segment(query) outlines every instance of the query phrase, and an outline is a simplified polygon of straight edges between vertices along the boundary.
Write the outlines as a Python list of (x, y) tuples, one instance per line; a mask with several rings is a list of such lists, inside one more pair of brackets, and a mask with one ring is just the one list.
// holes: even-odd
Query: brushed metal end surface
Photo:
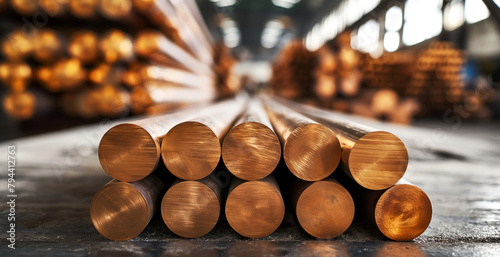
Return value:
[(343, 161), (348, 164), (349, 170), (352, 177), (356, 182), (367, 189), (376, 190), (380, 190), (388, 188), (398, 182), (403, 176), (406, 170), (408, 163), (408, 152), (403, 142), (398, 137), (388, 132), (379, 131), (369, 132), (356, 141), (352, 149), (345, 150), (344, 157), (348, 157)]
[(172, 128), (165, 136), (162, 143), (161, 155), (167, 169), (177, 177), (186, 180), (199, 180), (209, 175), (216, 167), (220, 161), (221, 153), (221, 146), (220, 141), (216, 134), (207, 126), (200, 122), (188, 121), (179, 124)]
[(242, 183), (234, 188), (229, 194), (226, 202), (225, 213), (229, 224), (236, 232), (243, 236), (250, 238), (261, 238), (271, 234), (279, 227), (284, 217), (285, 207), (281, 194), (275, 186), (263, 181), (248, 181)]
[(156, 140), (143, 128), (135, 124), (128, 123), (124, 123), (111, 128), (103, 137), (100, 142), (98, 154), (100, 162), (104, 170), (112, 177), (120, 181), (131, 182), (137, 181), (149, 175), (156, 166), (160, 156), (160, 147)]
[(432, 217), (432, 206), (429, 198), (421, 189), (415, 186), (407, 184), (400, 184), (392, 187), (384, 192), (377, 202), (375, 209), (375, 221), (377, 226), (382, 233), (389, 238), (396, 241), (408, 241), (414, 239), (425, 231), (429, 225)]
[(258, 122), (246, 122), (238, 125), (229, 131), (224, 140), (222, 147), (222, 157), (226, 166), (231, 173), (241, 179), (248, 180), (258, 180), (272, 173), (278, 164), (281, 157), (281, 147), (279, 139), (276, 135), (270, 128), (263, 124)]
[(297, 219), (304, 230), (312, 236), (325, 239), (334, 238), (346, 231), (353, 221), (355, 210), (354, 202), (348, 191), (338, 183), (327, 180), (315, 182), (308, 186), (301, 194), (297, 201), (296, 210)]
[(117, 241), (123, 241), (131, 239), (135, 237), (141, 233), (147, 225), (149, 221), (149, 208), (146, 199), (138, 190), (128, 183), (124, 182), (111, 182), (98, 191), (93, 198), (90, 207), (90, 215), (93, 224), (100, 234), (109, 239)]
[(214, 227), (219, 219), (220, 211), (220, 204), (216, 193), (207, 185), (200, 181), (182, 181), (175, 184), (168, 190), (163, 198), (161, 205), (161, 212), (164, 222), (171, 231), (179, 236), (186, 238), (195, 238), (200, 237), (210, 232)]
[(340, 162), (341, 154), (341, 147), (339, 141), (334, 133), (329, 129), (321, 124), (313, 123), (299, 125), (290, 133), (283, 146), (283, 155), (285, 162), (292, 173), (299, 178), (308, 181), (315, 181), (323, 179), (331, 175)]

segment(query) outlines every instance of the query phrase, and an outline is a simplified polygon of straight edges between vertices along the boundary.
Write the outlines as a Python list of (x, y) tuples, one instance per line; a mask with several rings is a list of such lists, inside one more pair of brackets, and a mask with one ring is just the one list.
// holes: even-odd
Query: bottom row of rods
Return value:
[(388, 189), (380, 190), (368, 190), (354, 183), (341, 172), (334, 172), (334, 176), (318, 181), (310, 182), (297, 179), (288, 171), (276, 171), (271, 175), (257, 181), (246, 181), (233, 177), (229, 183), (229, 171), (225, 177), (218, 171), (203, 179), (190, 181), (178, 179), (174, 181), (164, 175), (169, 172), (160, 168), (152, 174), (137, 182), (124, 182), (113, 180), (100, 189), (93, 197), (90, 208), (91, 219), (96, 229), (105, 237), (112, 240), (121, 241), (132, 239), (143, 231), (156, 213), (160, 211), (164, 222), (169, 229), (178, 236), (186, 238), (195, 238), (203, 236), (210, 232), (216, 225), (223, 209), (228, 223), (240, 235), (250, 238), (261, 238), (272, 234), (281, 224), (285, 215), (285, 202), (289, 203), (301, 227), (309, 234), (317, 238), (335, 238), (347, 230), (354, 219), (355, 211), (367, 220), (372, 222), (384, 236), (396, 241), (408, 241), (422, 234), (428, 227), (432, 214), (431, 202), (423, 191), (403, 179)]

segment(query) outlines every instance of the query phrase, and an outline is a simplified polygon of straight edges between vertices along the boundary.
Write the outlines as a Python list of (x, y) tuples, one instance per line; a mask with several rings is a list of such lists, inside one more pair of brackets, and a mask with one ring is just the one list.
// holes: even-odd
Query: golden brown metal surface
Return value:
[(73, 15), (79, 18), (86, 19), (94, 17), (96, 14), (97, 7), (99, 3), (99, 0), (69, 0), (68, 5), (69, 12)]
[(213, 72), (210, 67), (210, 66), (200, 61), (168, 39), (160, 33), (155, 31), (142, 31), (136, 38), (134, 47), (137, 54), (148, 59), (150, 55), (155, 53), (167, 56), (175, 60), (183, 65), (183, 66), (192, 71), (199, 74), (202, 74), (213, 77)]
[(71, 36), (70, 42), (68, 48), (68, 53), (73, 57), (80, 59), (84, 63), (91, 63), (96, 61), (99, 57), (98, 52), (98, 39), (97, 35), (93, 32), (89, 30), (83, 30), (78, 32), (77, 32)]
[(11, 93), (7, 94), (3, 99), (3, 108), (6, 113), (11, 117), (15, 119), (21, 120), (25, 120), (29, 119), (34, 115), (35, 111), (36, 104), (37, 102), (35, 97), (32, 93), (28, 91), (23, 91), (25, 92)]
[(362, 187), (342, 174), (337, 174), (338, 179), (352, 195), (355, 201), (357, 211), (374, 224), (387, 237), (396, 241), (408, 241), (417, 237), (425, 231), (429, 225), (432, 217), (432, 205), (430, 200), (426, 194), (419, 188), (402, 179), (394, 185), (387, 189), (381, 190), (370, 190)]
[(29, 65), (24, 63), (0, 63), (0, 80), (4, 86), (11, 90), (10, 91), (19, 93), (25, 91), (31, 77), (32, 73), (31, 69)]
[(280, 102), (297, 111), (306, 115), (328, 127), (335, 132), (342, 146), (342, 170), (359, 184), (367, 189), (378, 190), (385, 189), (393, 185), (402, 178), (406, 170), (408, 162), (408, 154), (404, 143), (396, 136), (388, 132), (376, 130), (351, 121), (345, 118), (345, 116), (330, 111), (326, 111), (292, 102), (283, 99), (279, 99)]
[(206, 103), (212, 101), (217, 98), (217, 93), (215, 88), (211, 87), (199, 88), (195, 88), (187, 87), (175, 84), (169, 82), (153, 81), (147, 81), (143, 83), (144, 88), (148, 91), (154, 103)]
[(132, 13), (132, 8), (133, 4), (132, 0), (100, 0), (98, 3), (99, 10), (101, 14), (105, 17), (109, 19), (115, 20), (125, 18)]
[(235, 124), (225, 137), (222, 146), (222, 158), (226, 166), (231, 173), (241, 179), (248, 180), (258, 180), (272, 173), (278, 164), (281, 157), (281, 147), (280, 142), (273, 129), (260, 99), (252, 99), (248, 107), (243, 115)]
[(174, 113), (162, 115), (117, 125), (110, 129), (101, 139), (98, 153), (100, 162), (104, 170), (112, 177), (121, 181), (131, 182), (140, 180), (150, 174), (157, 166), (160, 159), (160, 148), (161, 142), (164, 136), (173, 126), (194, 116), (201, 110), (198, 108), (191, 108)]
[(165, 187), (165, 182), (154, 174), (152, 174), (140, 181), (130, 183), (113, 180), (100, 189), (93, 197), (90, 206), (90, 214), (92, 222), (94, 226), (100, 234), (109, 239), (117, 241), (124, 241), (134, 238), (142, 232), (149, 222), (158, 208), (159, 198), (164, 191)]
[(332, 178), (328, 178), (324, 180), (312, 182), (308, 182), (296, 179), (292, 182), (293, 186), (291, 188), (295, 210), (299, 223), (306, 232), (315, 237), (327, 239), (336, 237), (346, 231), (353, 221), (355, 210), (354, 202), (350, 194), (342, 185)]
[(61, 38), (57, 35), (55, 31), (50, 29), (42, 29), (36, 33), (33, 39), (33, 52), (34, 58), (38, 61), (42, 63), (51, 63), (57, 60), (62, 54), (63, 44)]
[(301, 179), (309, 181), (315, 181), (323, 179), (329, 176), (339, 164), (341, 156), (341, 147), (338, 139), (334, 132), (328, 128), (281, 104), (268, 97), (263, 97), (264, 103), (273, 126), (279, 137), (283, 148), (283, 157), (286, 164), (290, 171), (296, 176)]
[(99, 41), (98, 46), (102, 56), (103, 56), (105, 61), (109, 63), (114, 63), (120, 61), (129, 61), (133, 57), (134, 53), (134, 46), (131, 37), (120, 30), (114, 29), (104, 34)]
[(21, 30), (16, 30), (13, 32), (8, 34), (2, 41), (2, 53), (8, 60), (13, 61), (20, 61), (24, 59), (32, 53), (33, 49), (33, 43), (31, 39)]
[(22, 15), (30, 17), (34, 15), (39, 8), (38, 7), (38, 0), (10, 0), (10, 4), (13, 9), (18, 13)]
[(74, 58), (70, 58), (68, 59), (60, 59), (54, 64), (50, 66), (44, 66), (40, 67), (36, 73), (36, 77), (39, 82), (50, 91), (55, 92), (70, 90), (81, 86), (87, 77), (87, 72), (82, 66), (81, 60)]
[(208, 107), (201, 111), (197, 117), (181, 123), (172, 128), (165, 136), (162, 143), (161, 153), (163, 161), (170, 172), (179, 178), (187, 180), (194, 180), (201, 179), (209, 175), (219, 163), (221, 156), (221, 144), (223, 139), (235, 120), (241, 113), (247, 102), (247, 96), (240, 95), (231, 100), (227, 100)]
[(282, 196), (278, 185), (274, 178), (269, 177), (256, 181), (245, 181), (235, 178), (232, 181), (225, 207), (225, 214), (228, 222), (233, 229), (241, 235), (250, 238), (261, 238), (269, 235), (275, 231), (279, 226), (284, 218), (285, 208)]
[(176, 68), (162, 65), (145, 65), (140, 69), (140, 73), (142, 80), (147, 81), (147, 80), (160, 81), (168, 82), (193, 88), (199, 88), (203, 89), (210, 88), (215, 88), (215, 80), (211, 77), (202, 75)]
[(195, 181), (191, 181), (177, 180), (165, 194), (161, 203), (161, 212), (163, 220), (169, 229), (177, 235), (186, 238), (195, 238), (200, 237), (210, 232), (214, 227), (219, 219), (221, 206), (220, 203), (221, 190), (222, 184), (215, 176), (208, 176), (201, 180)]

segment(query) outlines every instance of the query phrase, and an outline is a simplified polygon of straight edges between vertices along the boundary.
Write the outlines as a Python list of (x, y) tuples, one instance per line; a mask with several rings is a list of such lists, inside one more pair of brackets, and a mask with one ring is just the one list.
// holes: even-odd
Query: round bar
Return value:
[(148, 80), (152, 80), (168, 82), (174, 83), (180, 85), (186, 86), (192, 88), (198, 88), (202, 89), (211, 88), (215, 89), (215, 82), (212, 77), (207, 76), (180, 69), (167, 66), (159, 65), (144, 65), (140, 70), (140, 75), (144, 81)]
[(98, 49), (98, 39), (97, 35), (93, 32), (89, 30), (82, 30), (77, 32), (71, 36), (70, 41), (68, 48), (68, 53), (73, 57), (80, 59), (84, 63), (88, 64), (97, 61), (99, 56)]
[(165, 194), (161, 203), (161, 212), (163, 220), (169, 229), (177, 235), (186, 238), (195, 238), (200, 237), (210, 232), (216, 224), (220, 215), (220, 208), (221, 182), (214, 176), (209, 176), (201, 180), (191, 181), (177, 180)]
[(334, 238), (340, 235), (348, 229), (352, 222), (354, 217), (355, 209), (354, 201), (349, 193), (342, 185), (332, 178), (328, 178), (324, 180), (312, 182), (308, 182), (296, 179), (292, 182), (293, 185), (291, 194), (293, 198), (296, 215), (301, 227), (309, 234), (317, 238), (329, 239)]
[(102, 36), (98, 43), (99, 50), (104, 59), (108, 63), (113, 63), (117, 62), (122, 61), (126, 62), (132, 59), (134, 55), (134, 47), (133, 42), (131, 37), (120, 30), (115, 29), (107, 32)]
[(344, 175), (342, 176), (337, 176), (338, 180), (344, 185), (354, 198), (357, 210), (366, 218), (378, 228), (380, 232), (390, 239), (397, 241), (409, 241), (419, 236), (426, 230), (430, 223), (432, 216), (432, 205), (430, 200), (423, 190), (402, 179), (388, 189), (380, 190), (368, 190), (355, 183)]
[(100, 162), (104, 170), (112, 177), (120, 181), (131, 182), (137, 181), (149, 175), (158, 165), (160, 158), (160, 145), (164, 136), (173, 126), (194, 116), (199, 112), (200, 108), (189, 108), (178, 112), (120, 124), (115, 126), (105, 133), (100, 142), (99, 147), (98, 154)]
[(275, 231), (281, 223), (284, 217), (285, 208), (282, 196), (280, 192), (279, 187), (273, 177), (269, 177), (256, 181), (245, 181), (235, 178), (232, 182), (226, 203), (225, 214), (229, 224), (236, 232), (243, 236), (250, 238), (261, 238), (269, 235)]
[(334, 112), (321, 110), (316, 108), (295, 103), (282, 99), (278, 99), (279, 102), (329, 127), (337, 136), (342, 146), (342, 170), (360, 185), (368, 189), (375, 190), (385, 189), (393, 185), (402, 178), (406, 170), (408, 162), (408, 155), (407, 150), (403, 142), (396, 136), (388, 132), (377, 130), (348, 120), (345, 115), (339, 114)]
[(341, 156), (341, 146), (334, 132), (328, 128), (278, 103), (270, 98), (266, 97), (263, 100), (268, 114), (273, 126), (279, 137), (282, 145), (284, 161), (291, 172), (300, 179), (308, 181), (315, 181), (323, 179), (329, 176), (339, 164)]
[(249, 104), (247, 110), (228, 133), (225, 138), (222, 145), (222, 158), (226, 166), (231, 173), (237, 177), (244, 180), (258, 180), (263, 178), (270, 174), (277, 166), (281, 157), (281, 147), (280, 142), (273, 129), (260, 99), (253, 99)]
[(154, 174), (152, 174), (140, 181), (130, 183), (113, 180), (100, 189), (93, 197), (90, 206), (90, 214), (92, 222), (94, 226), (100, 234), (109, 239), (117, 241), (123, 241), (131, 239), (140, 234), (148, 224), (158, 207), (159, 198), (165, 187), (165, 182)]
[(201, 179), (209, 175), (219, 163), (221, 156), (221, 144), (224, 137), (236, 118), (240, 115), (246, 105), (247, 98), (242, 96), (212, 106), (202, 112), (195, 118), (181, 123), (172, 128), (165, 136), (162, 143), (161, 153), (163, 161), (168, 170), (177, 177), (186, 180), (196, 180)]

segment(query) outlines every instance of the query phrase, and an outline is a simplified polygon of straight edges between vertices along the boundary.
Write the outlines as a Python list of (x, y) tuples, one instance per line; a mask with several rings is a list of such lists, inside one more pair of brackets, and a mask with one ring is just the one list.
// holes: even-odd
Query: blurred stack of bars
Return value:
[(329, 109), (402, 124), (411, 124), (414, 117), (439, 117), (456, 115), (464, 119), (489, 119), (494, 116), (490, 103), (497, 99), (497, 94), (485, 78), (481, 78), (471, 83), (467, 81), (465, 72), (467, 56), (465, 52), (456, 48), (452, 43), (437, 41), (417, 50), (402, 50), (392, 53), (387, 53), (378, 58), (373, 58), (367, 54), (361, 53), (351, 48), (349, 32), (344, 32), (314, 52), (309, 51), (299, 40), (288, 44), (277, 57), (273, 65), (273, 75), (271, 79), (271, 87), (274, 94), (290, 99)]
[(3, 108), (10, 118), (26, 120), (52, 113), (62, 112), (67, 115), (88, 119), (119, 117), (130, 114), (154, 114), (196, 103), (208, 102), (236, 93), (240, 87), (238, 78), (232, 75), (232, 67), (235, 62), (223, 46), (215, 45), (194, 0), (180, 1), (126, 0), (119, 1), (109, 0), (4, 0), (0, 3), (2, 39), (1, 46), (0, 80), (4, 87)]

